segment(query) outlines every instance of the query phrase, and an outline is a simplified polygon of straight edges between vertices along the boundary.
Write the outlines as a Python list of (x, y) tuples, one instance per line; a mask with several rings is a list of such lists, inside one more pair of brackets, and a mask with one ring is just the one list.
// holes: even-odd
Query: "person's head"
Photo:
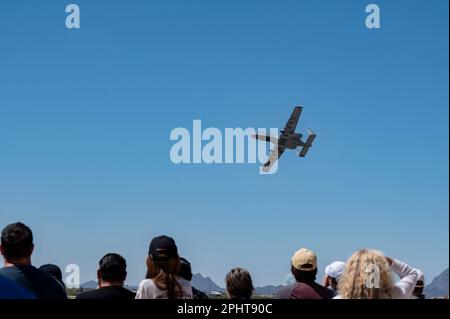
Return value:
[(188, 281), (191, 281), (193, 276), (191, 268), (191, 264), (184, 258), (180, 258), (180, 263), (178, 272), (178, 276)]
[(393, 298), (393, 290), (394, 284), (389, 264), (385, 256), (379, 251), (371, 249), (363, 249), (354, 253), (347, 261), (345, 270), (341, 276), (339, 283), (339, 292), (343, 299), (389, 299)]
[(422, 297), (423, 295), (424, 288), (425, 284), (425, 280), (423, 272), (422, 274), (421, 272), (416, 284), (415, 288), (412, 294), (413, 296)]
[(331, 286), (333, 289), (337, 289), (338, 282), (345, 268), (345, 263), (341, 261), (336, 261), (328, 265), (325, 269), (325, 275), (326, 273), (327, 286)]
[(31, 229), (23, 223), (18, 222), (13, 224), (7, 225), (2, 231), (1, 236), (1, 240), (0, 251), (4, 258), (6, 263), (17, 265), (24, 265), (31, 264), (31, 256), (34, 249), (33, 239), (33, 235)]
[(52, 264), (46, 264), (39, 267), (39, 270), (47, 275), (60, 281), (62, 281), (62, 272), (60, 268), (56, 265)]
[(250, 299), (253, 293), (254, 289), (252, 279), (249, 272), (247, 270), (240, 268), (233, 268), (226, 276), (225, 281), (226, 285), (226, 289), (228, 296), (232, 299)]
[(297, 282), (307, 283), (311, 283), (315, 281), (317, 273), (317, 259), (316, 254), (312, 251), (306, 248), (302, 248), (295, 252), (291, 259), (291, 272)]
[(54, 279), (60, 284), (63, 289), (65, 289), (65, 285), (63, 280), (62, 273), (61, 269), (56, 265), (52, 264), (46, 264), (39, 267), (39, 270), (44, 273), (48, 276)]
[(149, 253), (147, 259), (147, 272), (146, 279), (152, 279), (155, 284), (159, 289), (167, 291), (168, 297), (170, 299), (182, 298), (182, 290), (180, 285), (177, 280), (178, 271), (179, 271), (180, 260), (177, 247), (175, 242), (171, 237), (165, 236), (159, 236), (152, 239), (149, 248)]
[(126, 266), (127, 268), (126, 261), (123, 257), (118, 254), (114, 253), (109, 253), (100, 259), (99, 264), (99, 268), (97, 272), (97, 276), (99, 284), (99, 287), (112, 286), (123, 286), (127, 275)]

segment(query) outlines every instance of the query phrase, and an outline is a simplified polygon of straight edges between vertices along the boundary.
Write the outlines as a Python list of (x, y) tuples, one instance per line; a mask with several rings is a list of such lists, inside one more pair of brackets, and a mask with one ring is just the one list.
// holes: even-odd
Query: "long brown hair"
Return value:
[(177, 275), (179, 268), (180, 262), (179, 257), (172, 258), (166, 261), (155, 261), (149, 256), (147, 259), (147, 270), (146, 279), (152, 279), (156, 286), (161, 290), (166, 290), (168, 295), (168, 299), (178, 299), (183, 297), (183, 292), (181, 287), (177, 280)]

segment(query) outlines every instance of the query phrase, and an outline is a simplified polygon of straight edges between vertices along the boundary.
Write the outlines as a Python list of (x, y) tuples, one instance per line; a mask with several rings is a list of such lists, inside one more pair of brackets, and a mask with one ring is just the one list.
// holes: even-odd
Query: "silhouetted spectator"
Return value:
[(317, 273), (317, 258), (314, 252), (308, 249), (302, 248), (295, 253), (291, 259), (291, 271), (296, 281), (294, 284), (282, 287), (276, 294), (276, 299), (330, 299), (334, 296), (332, 291), (320, 285), (315, 282)]
[(62, 273), (61, 269), (56, 265), (52, 264), (46, 264), (39, 267), (40, 272), (41, 271), (50, 277), (51, 277), (57, 281), (60, 285), (64, 291), (66, 288), (64, 282), (63, 283)]
[(138, 290), (136, 295), (136, 299), (192, 299), (193, 297), (191, 285), (189, 281), (178, 276), (178, 272), (180, 263), (177, 246), (172, 238), (165, 236), (154, 237), (149, 246), (149, 253), (147, 259), (147, 273), (146, 278), (139, 285)]
[(234, 268), (227, 274), (225, 279), (227, 295), (228, 295), (230, 299), (251, 299), (254, 289), (252, 279), (250, 274), (247, 270), (240, 268)]
[(22, 223), (18, 222), (7, 226), (2, 230), (1, 239), (0, 251), (3, 256), (5, 267), (0, 270), (0, 276), (1, 276), (21, 286), (32, 291), (38, 298), (47, 299), (67, 299), (66, 293), (56, 281), (45, 274), (32, 265), (31, 258), (34, 249), (33, 236), (31, 229)]
[(135, 293), (123, 287), (127, 275), (126, 266), (126, 260), (118, 254), (110, 253), (104, 256), (99, 262), (99, 268), (97, 272), (98, 284), (99, 288), (94, 290), (81, 293), (75, 299), (92, 299), (115, 300), (123, 299), (128, 300), (135, 298)]
[[(184, 258), (180, 258), (180, 268), (179, 266), (178, 276), (185, 279), (190, 282), (191, 281), (193, 276), (191, 268), (191, 264)], [(192, 286), (193, 299), (209, 299), (207, 295), (201, 291)]]

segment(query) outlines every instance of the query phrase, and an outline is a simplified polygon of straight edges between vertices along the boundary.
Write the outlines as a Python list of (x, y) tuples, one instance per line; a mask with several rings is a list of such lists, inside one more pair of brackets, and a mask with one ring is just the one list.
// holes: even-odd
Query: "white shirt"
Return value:
[[(420, 270), (409, 267), (408, 265), (398, 260), (394, 259), (393, 258), (393, 262), (391, 266), (391, 270), (400, 277), (400, 281), (395, 284), (393, 288), (394, 292), (393, 295), (393, 299), (406, 299), (410, 298), (415, 287), (417, 281), (422, 274)], [(339, 294), (332, 299), (343, 299)]]
[(420, 270), (409, 267), (408, 265), (398, 260), (394, 259), (390, 269), (400, 277), (400, 281), (395, 284), (394, 289), (394, 299), (403, 299), (410, 298), (415, 288), (417, 281), (422, 274)]
[[(144, 279), (139, 285), (136, 295), (136, 299), (168, 299), (167, 290), (163, 290), (159, 289), (152, 279)], [(189, 281), (181, 278), (177, 278), (177, 280), (180, 285), (182, 289), (182, 299), (193, 299), (192, 287)]]

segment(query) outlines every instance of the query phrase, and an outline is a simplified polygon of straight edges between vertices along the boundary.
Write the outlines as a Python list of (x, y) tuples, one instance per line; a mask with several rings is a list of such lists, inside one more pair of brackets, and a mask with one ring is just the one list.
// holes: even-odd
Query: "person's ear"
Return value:
[(102, 277), (101, 271), (99, 270), (97, 270), (97, 279), (100, 281)]
[(31, 245), (30, 256), (33, 254), (35, 246), (34, 245), (34, 244)]
[(0, 245), (0, 254), (3, 255), (4, 255), (4, 249), (2, 245)]

